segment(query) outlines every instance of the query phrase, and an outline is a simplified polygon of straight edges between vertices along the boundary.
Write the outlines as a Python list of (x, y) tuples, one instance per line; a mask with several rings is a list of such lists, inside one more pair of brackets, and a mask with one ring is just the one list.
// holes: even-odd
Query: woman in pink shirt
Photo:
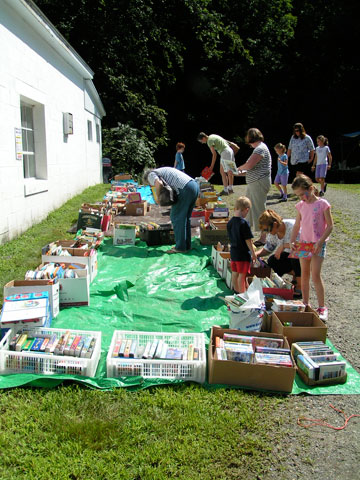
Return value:
[(294, 180), (292, 184), (292, 188), (294, 192), (301, 200), (296, 206), (297, 212), (297, 217), (291, 235), (291, 245), (293, 245), (300, 228), (300, 242), (309, 242), (314, 244), (312, 256), (307, 258), (300, 258), (301, 270), (301, 281), (304, 303), (309, 305), (310, 273), (314, 284), (319, 306), (317, 311), (321, 320), (326, 321), (328, 317), (328, 310), (325, 304), (325, 291), (323, 282), (321, 276), (321, 269), (326, 250), (326, 242), (333, 228), (333, 221), (331, 213), (331, 206), (327, 200), (317, 197), (318, 193), (310, 178), (304, 175), (299, 175)]

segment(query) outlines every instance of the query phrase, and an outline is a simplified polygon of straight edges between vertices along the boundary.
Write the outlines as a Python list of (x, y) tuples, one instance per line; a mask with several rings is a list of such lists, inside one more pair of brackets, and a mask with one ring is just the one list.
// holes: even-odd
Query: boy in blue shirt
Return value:
[(183, 154), (185, 148), (185, 144), (180, 142), (179, 141), (176, 145), (176, 153), (175, 157), (174, 168), (184, 172), (185, 170), (185, 166), (183, 157), (182, 153)]

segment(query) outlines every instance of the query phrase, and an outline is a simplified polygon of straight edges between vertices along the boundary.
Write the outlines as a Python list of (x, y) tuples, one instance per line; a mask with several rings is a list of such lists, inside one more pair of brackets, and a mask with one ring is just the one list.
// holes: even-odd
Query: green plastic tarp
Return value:
[[(96, 375), (92, 378), (75, 375), (12, 374), (0, 376), (0, 388), (9, 388), (24, 385), (39, 387), (52, 388), (66, 381), (77, 382), (91, 388), (107, 390), (119, 387), (125, 387), (131, 390), (137, 390), (156, 385), (181, 383), (181, 380), (155, 379), (146, 379), (139, 377), (106, 378), (106, 356), (115, 330), (129, 330), (153, 332), (204, 332), (208, 344), (212, 325), (228, 328), (229, 318), (227, 308), (220, 297), (231, 293), (210, 263), (210, 247), (201, 245), (197, 237), (193, 241), (193, 248), (190, 253), (170, 255), (165, 253), (169, 246), (149, 247), (138, 239), (135, 246), (112, 246), (112, 239), (106, 239), (98, 252), (98, 274), (90, 286), (90, 305), (86, 307), (73, 307), (61, 310), (57, 318), (53, 320), (52, 327), (67, 329), (102, 331), (102, 352)], [(304, 384), (297, 375), (292, 393), (329, 394), (360, 394), (360, 376), (348, 363), (347, 368), (348, 378), (346, 384), (333, 386), (311, 387)], [(204, 388), (221, 388), (205, 383)]]

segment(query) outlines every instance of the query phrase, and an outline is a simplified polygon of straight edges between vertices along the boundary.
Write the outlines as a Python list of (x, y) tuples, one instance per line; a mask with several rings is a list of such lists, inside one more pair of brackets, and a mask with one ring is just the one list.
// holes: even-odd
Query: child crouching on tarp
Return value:
[(240, 197), (235, 201), (234, 211), (234, 215), (228, 223), (227, 226), (227, 230), (230, 241), (230, 255), (233, 287), (236, 293), (243, 293), (247, 288), (246, 276), (250, 273), (251, 260), (256, 263), (257, 259), (252, 240), (253, 236), (248, 221), (245, 219), (251, 207), (251, 201), (246, 197)]

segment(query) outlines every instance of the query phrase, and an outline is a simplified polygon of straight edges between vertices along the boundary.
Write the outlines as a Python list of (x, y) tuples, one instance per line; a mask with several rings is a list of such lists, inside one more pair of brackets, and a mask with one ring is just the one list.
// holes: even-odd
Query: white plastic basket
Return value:
[[(203, 333), (180, 333), (146, 332), (116, 330), (113, 335), (112, 340), (107, 357), (107, 377), (140, 376), (146, 378), (156, 378), (179, 379), (204, 383), (205, 379), (206, 371), (205, 338)], [(168, 344), (169, 347), (180, 348), (185, 348), (192, 344), (195, 347), (199, 349), (199, 360), (193, 360), (150, 359), (136, 358), (113, 357), (114, 346), (118, 340), (136, 340), (138, 346), (144, 346), (149, 342), (156, 340), (161, 340)]]
[(95, 337), (96, 341), (91, 358), (84, 358), (65, 355), (57, 355), (45, 353), (37, 353), (29, 351), (25, 351), (21, 352), (9, 350), (9, 345), (14, 332), (8, 331), (0, 343), (0, 374), (21, 373), (41, 374), (50, 375), (60, 374), (79, 375), (93, 377), (95, 375), (101, 352), (101, 332), (97, 331), (92, 331), (46, 328), (37, 328), (30, 331), (35, 335), (51, 335), (55, 334), (59, 338), (68, 331), (72, 334), (85, 336), (87, 335)]

